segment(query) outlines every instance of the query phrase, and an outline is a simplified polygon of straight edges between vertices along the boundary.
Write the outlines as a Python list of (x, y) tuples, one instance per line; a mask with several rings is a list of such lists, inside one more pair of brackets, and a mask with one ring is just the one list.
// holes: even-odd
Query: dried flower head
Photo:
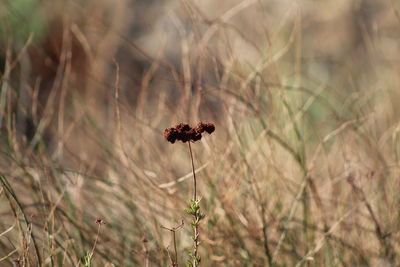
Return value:
[(176, 127), (167, 128), (164, 132), (164, 136), (167, 141), (172, 143), (172, 145), (176, 141), (181, 141), (185, 143), (185, 142), (192, 141), (194, 142), (200, 140), (202, 137), (202, 133), (206, 131), (209, 135), (210, 134), (215, 131), (215, 126), (211, 123), (207, 123), (201, 122), (194, 128), (190, 127), (189, 124), (181, 123), (175, 126)]
[(209, 134), (210, 134), (215, 131), (215, 127), (214, 124), (210, 123), (208, 123), (200, 122), (196, 127), (197, 131), (201, 132), (201, 133), (205, 131), (206, 132)]
[(106, 223), (103, 219), (99, 218), (97, 218), (95, 222), (96, 224), (101, 225), (106, 224)]
[(164, 136), (167, 141), (172, 143), (176, 143), (175, 142), (178, 138), (178, 133), (175, 128), (167, 128), (164, 132)]

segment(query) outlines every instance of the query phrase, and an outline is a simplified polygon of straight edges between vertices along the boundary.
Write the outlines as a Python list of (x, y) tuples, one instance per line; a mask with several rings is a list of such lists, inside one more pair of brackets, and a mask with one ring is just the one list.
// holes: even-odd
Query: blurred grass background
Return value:
[(186, 226), (177, 232), (179, 263), (184, 266), (191, 245), (189, 219), (183, 212), (191, 195), (191, 170), (189, 154), (184, 144), (171, 145), (163, 139), (163, 130), (182, 121), (194, 124), (201, 120), (216, 123), (216, 132), (193, 145), (203, 212), (207, 215), (201, 226), (201, 266), (399, 266), (400, 199), (399, 194), (400, 108), (399, 67), (400, 4), (396, 1), (350, 0), (303, 1), (275, 0), (178, 1), (112, 0), (1, 0), (0, 5), (0, 182), (0, 266), (26, 266), (79, 266), (95, 242), (98, 229), (96, 218), (104, 219), (108, 224), (101, 226), (92, 266), (170, 266), (167, 250), (173, 248), (171, 233), (160, 227), (177, 227), (183, 218)]

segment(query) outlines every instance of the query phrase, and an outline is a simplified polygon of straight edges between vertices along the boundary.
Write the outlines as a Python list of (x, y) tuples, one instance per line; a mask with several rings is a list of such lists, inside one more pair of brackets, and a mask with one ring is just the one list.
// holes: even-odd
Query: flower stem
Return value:
[[(193, 248), (192, 257), (193, 263), (192, 261), (192, 266), (195, 267), (199, 266), (199, 262), (200, 260), (198, 256), (199, 238), (199, 225), (198, 227), (199, 222), (202, 218), (199, 209), (197, 198), (197, 182), (195, 172), (193, 156), (190, 141), (188, 143), (191, 160), (193, 176), (193, 198), (192, 203), (197, 206), (196, 211), (192, 214), (194, 218), (192, 223), (194, 232), (193, 235)], [(193, 206), (192, 209), (193, 211)]]
[(197, 184), (195, 171), (194, 164), (193, 156), (191, 147), (190, 140), (188, 143), (189, 149), (191, 160), (193, 176), (194, 187), (193, 190), (193, 200), (196, 201), (197, 199)]

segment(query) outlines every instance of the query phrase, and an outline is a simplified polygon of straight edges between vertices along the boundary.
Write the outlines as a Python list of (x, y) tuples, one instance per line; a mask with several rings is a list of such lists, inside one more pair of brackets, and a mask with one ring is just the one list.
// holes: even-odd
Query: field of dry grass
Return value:
[(192, 145), (201, 210), (206, 215), (199, 225), (201, 266), (400, 266), (400, 3), (393, 0), (328, 0), (324, 1), (296, 0), (157, 1), (153, 0), (94, 0), (78, 1), (5, 0), (0, 3), (0, 266), (172, 266), (171, 260), (176, 261), (172, 230), (175, 226), (177, 263), (185, 267), (192, 242), (191, 216), (185, 213), (193, 193), (192, 165), (187, 143), (170, 144), (163, 137), (164, 130), (182, 121), (194, 125), (201, 121), (215, 123), (216, 131)]

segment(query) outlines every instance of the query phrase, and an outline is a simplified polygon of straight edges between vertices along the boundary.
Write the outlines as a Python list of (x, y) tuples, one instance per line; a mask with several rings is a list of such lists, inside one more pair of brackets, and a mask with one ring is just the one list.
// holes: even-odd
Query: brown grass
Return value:
[[(202, 211), (207, 215), (200, 225), (202, 266), (398, 266), (400, 249), (399, 144), (400, 91), (398, 42), (400, 25), (399, 6), (395, 1), (243, 1), (107, 1), (60, 1), (55, 4), (39, 4), (38, 0), (13, 0), (0, 3), (0, 266), (78, 266), (92, 252), (91, 266), (170, 266), (177, 261), (181, 265), (188, 260), (186, 250), (192, 247), (190, 217), (183, 213), (192, 194), (191, 171), (186, 145), (178, 143), (172, 146), (163, 140), (164, 129), (179, 122), (213, 121), (218, 129), (210, 138), (202, 138), (194, 147), (198, 195), (202, 200)], [(179, 225), (183, 219), (186, 224), (178, 231), (165, 231), (161, 226)], [(96, 218), (101, 218), (107, 225), (96, 224)]]

